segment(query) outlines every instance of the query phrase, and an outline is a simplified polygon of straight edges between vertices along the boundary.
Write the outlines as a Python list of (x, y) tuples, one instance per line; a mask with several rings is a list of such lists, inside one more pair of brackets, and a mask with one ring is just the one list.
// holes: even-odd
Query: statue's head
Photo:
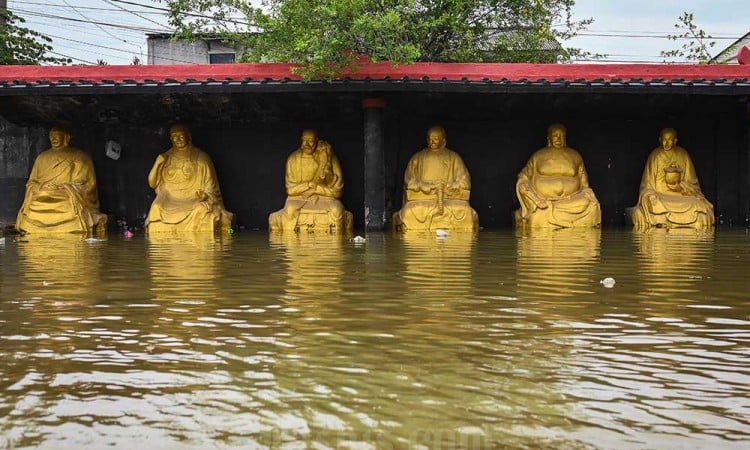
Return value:
[(68, 147), (71, 138), (71, 134), (66, 128), (59, 126), (55, 126), (50, 129), (49, 133), (49, 137), (52, 148), (63, 148)]
[(427, 136), (427, 140), (428, 148), (435, 150), (445, 148), (447, 144), (447, 139), (446, 132), (444, 128), (440, 126), (432, 126), (428, 131)]
[(191, 137), (189, 129), (183, 124), (176, 124), (171, 127), (169, 132), (171, 141), (174, 147), (179, 148), (183, 148), (189, 146), (191, 143)]
[(659, 141), (663, 149), (668, 151), (673, 149), (677, 143), (677, 132), (672, 128), (666, 128), (660, 131)]
[(301, 148), (304, 153), (308, 154), (312, 154), (316, 149), (318, 141), (318, 137), (316, 132), (311, 129), (306, 129), (302, 131), (301, 140)]
[(562, 148), (566, 146), (566, 133), (567, 131), (564, 125), (556, 123), (549, 126), (547, 132), (547, 143), (548, 147), (558, 148)]

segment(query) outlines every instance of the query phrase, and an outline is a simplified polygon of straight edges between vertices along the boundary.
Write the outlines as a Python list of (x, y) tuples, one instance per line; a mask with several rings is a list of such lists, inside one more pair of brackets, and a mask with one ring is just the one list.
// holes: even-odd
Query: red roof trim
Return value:
[[(750, 65), (732, 65), (602, 64), (501, 64), (479, 63), (419, 63), (394, 67), (389, 63), (365, 64), (360, 70), (344, 77), (352, 80), (417, 79), (426, 79), (438, 81), (530, 81), (601, 82), (642, 80), (647, 83), (655, 80), (674, 81), (719, 80), (727, 82), (750, 79)], [(246, 80), (263, 81), (301, 80), (291, 73), (289, 64), (228, 64), (224, 65), (155, 65), (123, 66), (1, 66), (0, 71), (0, 82), (11, 83), (33, 83), (44, 81), (53, 83), (86, 81), (95, 83), (120, 82), (173, 82), (242, 81)]]

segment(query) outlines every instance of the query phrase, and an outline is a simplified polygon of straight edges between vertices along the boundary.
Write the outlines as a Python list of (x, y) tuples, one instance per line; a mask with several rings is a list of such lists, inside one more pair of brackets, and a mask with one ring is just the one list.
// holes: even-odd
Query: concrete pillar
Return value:
[(363, 100), (364, 116), (364, 189), (365, 199), (364, 212), (365, 216), (364, 220), (366, 231), (379, 231), (385, 228), (386, 218), (385, 165), (385, 141), (384, 116), (385, 100), (381, 98), (368, 98)]

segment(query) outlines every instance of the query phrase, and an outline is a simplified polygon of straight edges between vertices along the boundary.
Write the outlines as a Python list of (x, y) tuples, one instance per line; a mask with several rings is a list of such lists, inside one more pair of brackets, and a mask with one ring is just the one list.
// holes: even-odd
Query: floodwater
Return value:
[[(0, 249), (0, 448), (82, 449), (333, 448), (493, 448), (628, 449), (661, 448), (750, 449), (750, 236), (746, 231), (634, 233), (607, 229), (518, 235), (509, 229), (451, 236), (371, 234), (364, 245), (325, 235), (271, 237), (257, 231), (217, 239), (205, 236), (160, 239), (111, 237), (103, 242), (71, 237), (8, 237)], [(599, 283), (607, 276), (617, 281), (611, 289)]]

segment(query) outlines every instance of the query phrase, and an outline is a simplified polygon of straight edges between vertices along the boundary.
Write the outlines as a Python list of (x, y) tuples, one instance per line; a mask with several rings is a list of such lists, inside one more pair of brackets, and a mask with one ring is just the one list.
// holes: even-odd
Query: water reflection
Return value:
[(337, 302), (340, 296), (343, 273), (343, 243), (345, 238), (337, 234), (311, 233), (271, 233), (270, 240), (272, 247), (283, 249), (287, 275), (286, 284), (287, 302), (301, 306), (318, 306)]
[(23, 295), (33, 299), (46, 301), (48, 305), (53, 301), (79, 302), (91, 298), (91, 289), (98, 284), (101, 267), (101, 249), (106, 246), (106, 241), (95, 239), (86, 239), (82, 236), (70, 234), (53, 235), (27, 236), (18, 241), (18, 253), (20, 272), (23, 277)]
[(711, 270), (711, 256), (714, 245), (714, 232), (689, 229), (672, 229), (652, 228), (645, 232), (632, 234), (636, 245), (640, 268), (642, 291), (646, 296), (671, 297), (680, 294), (685, 294), (701, 290), (699, 284), (712, 276)]
[[(750, 325), (745, 268), (750, 262), (750, 234), (723, 232), (714, 237), (633, 234), (628, 231), (588, 230), (521, 235), (511, 231), (449, 236), (372, 234), (360, 245), (328, 235), (271, 237), (264, 233), (241, 233), (226, 241), (203, 235), (179, 239), (113, 238), (105, 242), (7, 242), (0, 252), (2, 266), (0, 314), (0, 448), (115, 448), (141, 443), (164, 448), (521, 448), (745, 448), (750, 437), (750, 352)], [(613, 290), (598, 285), (606, 274), (618, 278)]]
[(517, 233), (517, 287), (519, 297), (525, 299), (543, 297), (571, 297), (594, 293), (599, 285), (594, 272), (595, 267), (599, 260), (601, 233), (601, 229), (566, 229), (552, 230), (540, 229)]
[(178, 236), (154, 234), (148, 237), (148, 264), (151, 276), (151, 291), (155, 300), (184, 300), (213, 301), (220, 297), (219, 285), (221, 276), (218, 267), (221, 252), (231, 246), (231, 238), (223, 236), (219, 238), (209, 233), (184, 233)]
[[(403, 278), (405, 283), (404, 290), (408, 297), (418, 299), (419, 303), (431, 305), (438, 308), (449, 307), (450, 301), (464, 299), (471, 295), (472, 269), (472, 255), (477, 239), (477, 233), (465, 232), (455, 232), (444, 238), (436, 237), (434, 233), (405, 233), (399, 236), (401, 245), (403, 245)], [(440, 302), (433, 303), (436, 299)]]

